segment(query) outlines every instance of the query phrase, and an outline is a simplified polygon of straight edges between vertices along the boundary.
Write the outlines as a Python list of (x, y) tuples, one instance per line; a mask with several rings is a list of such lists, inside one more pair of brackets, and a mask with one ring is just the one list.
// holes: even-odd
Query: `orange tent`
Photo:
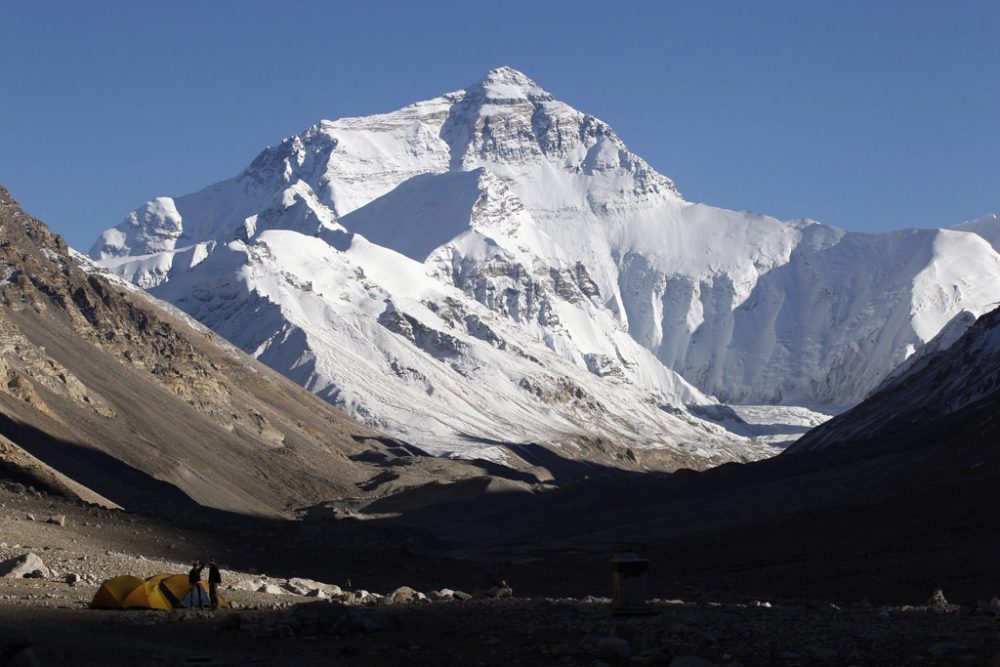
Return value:
[(146, 581), (132, 575), (121, 575), (105, 581), (99, 589), (92, 600), (91, 607), (97, 609), (116, 609), (120, 610), (133, 608), (170, 610), (172, 606), (165, 597), (157, 588), (148, 586)]

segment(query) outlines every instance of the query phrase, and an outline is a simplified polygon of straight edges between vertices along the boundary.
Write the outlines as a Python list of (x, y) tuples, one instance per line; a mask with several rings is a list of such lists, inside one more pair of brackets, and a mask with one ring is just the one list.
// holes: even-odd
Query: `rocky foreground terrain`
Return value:
[[(864, 601), (836, 604), (827, 600), (787, 602), (744, 599), (713, 599), (698, 591), (652, 590), (649, 615), (621, 620), (611, 615), (609, 579), (593, 580), (593, 595), (574, 598), (521, 596), (517, 577), (539, 577), (540, 572), (510, 570), (512, 591), (495, 587), (481, 564), (426, 558), (420, 542), (382, 534), (383, 545), (362, 544), (345, 533), (340, 549), (330, 549), (329, 558), (349, 563), (348, 550), (354, 553), (356, 574), (325, 583), (294, 576), (297, 560), (255, 556), (268, 535), (222, 525), (213, 528), (203, 517), (192, 517), (188, 529), (143, 516), (62, 499), (10, 482), (0, 483), (0, 563), (33, 552), (47, 568), (39, 577), (0, 577), (0, 665), (100, 664), (105, 665), (245, 664), (472, 665), (670, 665), (674, 667), (708, 667), (716, 665), (1000, 665), (998, 602), (961, 606), (949, 604), (943, 594), (917, 605), (876, 606)], [(174, 611), (97, 611), (87, 607), (102, 580), (121, 573), (148, 576), (162, 571), (185, 572), (191, 559), (211, 556), (223, 563), (223, 593), (232, 603), (232, 609)], [(369, 571), (356, 566), (361, 559), (372, 561)], [(303, 564), (306, 575), (316, 571)]]

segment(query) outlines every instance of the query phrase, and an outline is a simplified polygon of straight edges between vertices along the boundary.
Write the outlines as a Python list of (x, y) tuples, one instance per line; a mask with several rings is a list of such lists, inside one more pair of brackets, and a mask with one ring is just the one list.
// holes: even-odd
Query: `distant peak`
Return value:
[(537, 84), (523, 73), (515, 69), (508, 66), (500, 66), (489, 70), (484, 78), (483, 82), (493, 82), (524, 86), (535, 86)]
[(552, 98), (538, 84), (523, 73), (508, 66), (501, 66), (488, 71), (482, 80), (470, 87), (470, 91), (479, 92), (489, 99), (496, 100), (521, 100), (531, 98)]

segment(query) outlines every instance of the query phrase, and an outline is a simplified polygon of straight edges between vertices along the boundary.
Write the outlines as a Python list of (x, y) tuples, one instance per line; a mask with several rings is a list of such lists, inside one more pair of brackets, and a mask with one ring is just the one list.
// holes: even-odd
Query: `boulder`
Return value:
[(470, 594), (456, 589), (453, 593), (453, 598), (457, 600), (463, 601), (467, 601), (472, 599), (474, 597)]
[(284, 589), (276, 585), (272, 584), (262, 584), (257, 590), (257, 592), (260, 592), (273, 595), (281, 595), (287, 593)]
[(232, 586), (232, 589), (237, 590), (253, 592), (258, 590), (263, 585), (262, 581), (250, 579), (246, 579), (239, 582)]
[(631, 653), (631, 647), (629, 642), (619, 637), (604, 637), (599, 640), (594, 648), (594, 652), (597, 657), (607, 659), (620, 660), (627, 659)]
[(309, 579), (295, 577), (288, 580), (284, 587), (291, 592), (300, 595), (308, 595), (311, 590), (321, 590), (329, 596), (338, 594), (342, 591), (338, 585), (328, 584)]
[(945, 597), (941, 589), (936, 589), (932, 594), (927, 603), (928, 608), (932, 611), (939, 612), (950, 612), (958, 609), (959, 607), (948, 602)]
[(504, 584), (491, 587), (487, 592), (487, 597), (498, 599), (510, 598), (513, 594), (512, 589)]
[(393, 591), (388, 597), (388, 600), (393, 604), (413, 602), (417, 600), (418, 592), (415, 590), (407, 586), (401, 586)]
[(41, 558), (33, 553), (28, 553), (21, 556), (0, 563), (0, 576), (15, 578), (31, 577), (37, 572), (41, 578), (51, 576), (51, 572), (44, 564)]

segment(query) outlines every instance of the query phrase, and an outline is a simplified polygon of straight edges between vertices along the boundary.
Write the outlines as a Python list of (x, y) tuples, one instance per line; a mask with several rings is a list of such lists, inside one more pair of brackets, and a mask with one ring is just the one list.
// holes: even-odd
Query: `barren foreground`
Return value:
[[(249, 534), (241, 544), (227, 531), (227, 542), (213, 542), (203, 529), (183, 530), (148, 518), (95, 508), (6, 484), (0, 491), (0, 559), (5, 560), (32, 551), (53, 571), (47, 578), (0, 578), (0, 665), (99, 664), (103, 665), (242, 664), (475, 665), (558, 665), (639, 664), (703, 667), (713, 665), (1000, 665), (1000, 624), (991, 610), (947, 605), (878, 607), (863, 603), (835, 605), (827, 601), (787, 604), (758, 601), (712, 600), (692, 591), (689, 600), (655, 599), (647, 617), (614, 619), (607, 598), (521, 598), (514, 580), (514, 597), (428, 601), (415, 591), (394, 590), (408, 575), (419, 581), (447, 581), (453, 569), (455, 580), (467, 583), (476, 567), (430, 560), (434, 575), (417, 569), (396, 551), (369, 554), (384, 576), (361, 575), (370, 587), (387, 586), (367, 593), (345, 580), (303, 585), (287, 567), (226, 569), (224, 591), (234, 608), (216, 611), (99, 611), (86, 608), (101, 580), (119, 574), (149, 575), (161, 571), (185, 571), (190, 558), (214, 556), (224, 564), (252, 562), (258, 538)], [(603, 581), (594, 581), (595, 596), (608, 594)], [(448, 597), (450, 592), (425, 590), (429, 598)], [(79, 583), (66, 584), (66, 575), (79, 575)], [(389, 558), (398, 560), (399, 569), (389, 567)], [(665, 590), (649, 592), (667, 599)], [(270, 585), (272, 593), (254, 590)]]

